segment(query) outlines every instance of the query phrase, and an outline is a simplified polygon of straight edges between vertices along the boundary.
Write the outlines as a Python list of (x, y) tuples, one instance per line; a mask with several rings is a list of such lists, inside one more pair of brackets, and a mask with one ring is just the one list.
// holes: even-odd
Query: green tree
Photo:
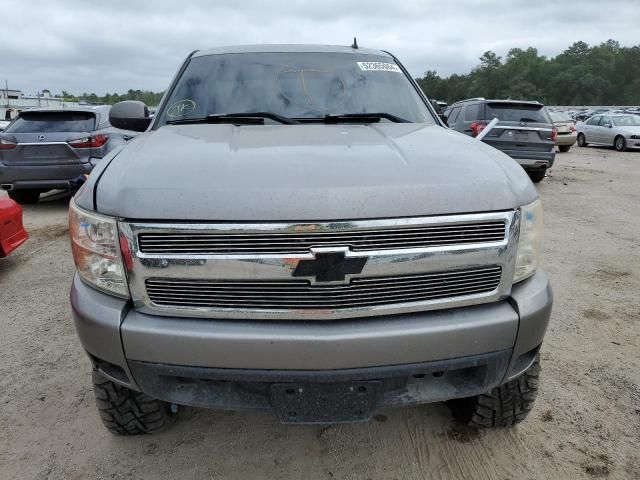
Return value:
[(483, 95), (494, 99), (500, 90), (500, 73), (502, 65), (501, 58), (491, 51), (486, 51), (480, 58), (480, 65), (472, 72), (474, 76), (471, 84), (473, 92), (471, 96), (479, 96)]
[(551, 58), (539, 55), (536, 48), (530, 47), (526, 49), (514, 48), (508, 51), (504, 61), (495, 52), (487, 51), (479, 59), (479, 65), (466, 74), (453, 74), (448, 77), (440, 77), (434, 70), (426, 71), (424, 77), (416, 80), (428, 97), (451, 102), (471, 97), (504, 98), (538, 100), (546, 104), (569, 105), (640, 105), (640, 46), (625, 47), (615, 40), (608, 40), (593, 47), (582, 41), (574, 43), (561, 53)]

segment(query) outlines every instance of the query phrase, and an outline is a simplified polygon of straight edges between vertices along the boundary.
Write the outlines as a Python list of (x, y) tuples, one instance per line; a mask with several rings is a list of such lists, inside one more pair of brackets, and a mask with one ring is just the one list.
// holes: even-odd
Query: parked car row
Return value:
[(563, 113), (573, 119), (575, 122), (584, 121), (596, 115), (608, 113), (609, 114), (625, 114), (640, 115), (640, 107), (633, 107), (631, 108), (613, 109), (605, 108), (587, 109), (573, 110), (575, 109), (564, 110), (556, 109), (557, 112)]
[(607, 108), (572, 110), (564, 110), (557, 107), (548, 111), (556, 123), (555, 118), (564, 118), (566, 122), (573, 121), (575, 125), (575, 139), (579, 146), (596, 145), (612, 147), (619, 151), (630, 149), (640, 148), (639, 136), (640, 118), (640, 107), (624, 108)]
[(566, 152), (577, 142), (579, 146), (596, 145), (612, 146), (619, 151), (640, 147), (640, 110), (636, 109), (565, 111), (558, 109), (547, 109), (539, 102), (504, 100), (487, 100), (483, 98), (476, 98), (456, 102), (444, 110), (442, 117), (451, 129), (475, 137), (496, 117), (499, 121), (485, 137), (483, 141), (506, 153), (518, 162), (527, 172), (534, 182), (539, 182), (544, 178), (546, 170), (552, 166), (555, 158), (554, 144), (562, 152)]

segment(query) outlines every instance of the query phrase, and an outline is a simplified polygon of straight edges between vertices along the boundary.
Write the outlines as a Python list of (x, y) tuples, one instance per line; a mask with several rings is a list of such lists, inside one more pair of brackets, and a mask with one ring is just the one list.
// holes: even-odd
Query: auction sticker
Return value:
[(357, 62), (359, 68), (363, 71), (384, 71), (389, 72), (402, 73), (401, 69), (397, 65), (392, 63), (380, 62)]
[(174, 103), (168, 108), (167, 112), (167, 116), (172, 117), (179, 117), (184, 116), (194, 111), (196, 107), (196, 104), (193, 100), (187, 99), (185, 100), (181, 100)]

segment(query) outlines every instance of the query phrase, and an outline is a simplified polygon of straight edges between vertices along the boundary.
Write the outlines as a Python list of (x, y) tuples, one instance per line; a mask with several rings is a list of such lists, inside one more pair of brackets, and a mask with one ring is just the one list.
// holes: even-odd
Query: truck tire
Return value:
[(35, 204), (38, 202), (40, 195), (40, 191), (36, 190), (12, 190), (8, 192), (8, 195), (11, 199), (20, 204)]
[(150, 397), (143, 393), (132, 390), (108, 380), (94, 370), (92, 377), (96, 405), (101, 419), (104, 425), (111, 433), (121, 435), (136, 435), (160, 432), (167, 424), (169, 416), (168, 409), (168, 404)]
[(544, 178), (546, 174), (546, 167), (545, 169), (529, 172), (529, 176), (534, 183), (537, 183), (541, 182)]
[(453, 401), (452, 409), (455, 416), (470, 427), (479, 429), (484, 428), (510, 427), (524, 420), (532, 409), (537, 395), (540, 369), (539, 357), (536, 357), (535, 361), (527, 371), (517, 378), (495, 388), (488, 393), (469, 398)]

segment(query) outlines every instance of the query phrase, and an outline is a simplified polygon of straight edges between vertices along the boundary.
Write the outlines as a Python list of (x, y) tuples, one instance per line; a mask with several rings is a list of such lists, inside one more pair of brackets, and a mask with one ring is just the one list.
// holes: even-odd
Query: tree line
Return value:
[(64, 90), (57, 96), (65, 99), (65, 101), (76, 102), (86, 102), (91, 104), (112, 105), (118, 102), (126, 100), (138, 100), (143, 102), (149, 106), (156, 106), (159, 104), (164, 92), (155, 92), (143, 90), (137, 90), (129, 89), (126, 93), (120, 94), (116, 93), (99, 96), (94, 93), (85, 93), (75, 96)]
[(609, 40), (598, 45), (590, 46), (584, 42), (577, 42), (555, 57), (541, 56), (536, 48), (530, 47), (525, 50), (518, 48), (510, 49), (504, 59), (492, 51), (485, 52), (480, 58), (480, 63), (467, 74), (454, 74), (443, 78), (434, 70), (425, 72), (424, 77), (415, 79), (428, 97), (450, 103), (467, 98), (481, 97), (498, 99), (537, 100), (548, 105), (640, 105), (640, 46), (622, 47), (616, 40)]

